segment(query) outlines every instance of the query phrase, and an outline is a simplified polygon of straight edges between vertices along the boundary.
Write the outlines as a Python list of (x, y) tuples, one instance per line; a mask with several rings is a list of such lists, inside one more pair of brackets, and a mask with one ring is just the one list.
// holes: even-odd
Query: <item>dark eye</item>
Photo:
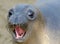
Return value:
[(28, 10), (27, 15), (28, 13), (27, 17), (28, 15), (28, 19), (33, 20), (35, 17), (34, 11), (30, 10)]
[(10, 9), (8, 15), (9, 18), (13, 13), (13, 9)]
[(31, 10), (29, 10), (28, 13), (29, 17), (33, 18), (34, 16), (34, 12)]

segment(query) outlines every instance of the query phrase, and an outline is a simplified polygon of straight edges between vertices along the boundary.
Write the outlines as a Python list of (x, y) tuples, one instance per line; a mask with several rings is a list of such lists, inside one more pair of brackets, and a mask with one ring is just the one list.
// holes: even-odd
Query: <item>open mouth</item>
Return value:
[(19, 26), (17, 25), (16, 25), (14, 31), (14, 32), (16, 39), (22, 38), (25, 34), (27, 32)]
[(14, 30), (12, 31), (15, 37), (15, 39), (19, 39), (24, 37), (27, 31), (26, 28), (27, 30), (27, 24), (24, 24), (20, 25), (11, 25), (10, 29), (11, 28)]

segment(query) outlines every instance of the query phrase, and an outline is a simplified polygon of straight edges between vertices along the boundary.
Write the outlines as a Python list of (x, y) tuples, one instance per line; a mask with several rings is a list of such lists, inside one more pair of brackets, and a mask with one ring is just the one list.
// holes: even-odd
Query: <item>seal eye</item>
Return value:
[(8, 15), (9, 18), (13, 13), (13, 9), (10, 9)]
[(31, 10), (29, 10), (28, 13), (29, 17), (32, 18), (34, 17), (34, 12)]
[(35, 19), (34, 11), (30, 10), (28, 10), (27, 15), (28, 13), (27, 17), (28, 15), (28, 19), (32, 20)]

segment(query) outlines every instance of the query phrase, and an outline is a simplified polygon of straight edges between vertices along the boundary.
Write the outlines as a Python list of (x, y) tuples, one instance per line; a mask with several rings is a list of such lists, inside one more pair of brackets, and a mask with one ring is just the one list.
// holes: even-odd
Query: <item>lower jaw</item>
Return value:
[(16, 39), (22, 39), (24, 37), (26, 33), (24, 33), (24, 34), (20, 36), (18, 35), (17, 37), (15, 36)]
[(17, 42), (21, 43), (26, 41), (24, 37), (26, 37), (24, 36), (22, 37), (21, 37), (17, 39), (15, 38), (17, 37), (14, 37), (14, 41)]

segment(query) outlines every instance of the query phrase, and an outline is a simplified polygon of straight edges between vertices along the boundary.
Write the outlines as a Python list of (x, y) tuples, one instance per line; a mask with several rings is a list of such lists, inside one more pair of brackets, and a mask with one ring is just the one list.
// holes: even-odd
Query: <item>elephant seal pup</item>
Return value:
[[(19, 42), (19, 43), (24, 43), (24, 44), (27, 43), (28, 40), (30, 42), (32, 40), (32, 41), (36, 41), (33, 39), (37, 36), (35, 33), (37, 32), (37, 29), (39, 31), (43, 30), (41, 28), (44, 27), (44, 20), (43, 20), (43, 17), (41, 15), (40, 11), (32, 5), (29, 5), (29, 4), (19, 4), (10, 9), (8, 14), (8, 27), (10, 32), (12, 34), (12, 37), (13, 37), (14, 41)], [(32, 39), (30, 40), (30, 39)], [(26, 42), (24, 43), (24, 42)], [(40, 33), (40, 32), (39, 32)]]
[(21, 42), (19, 43), (23, 42), (23, 44), (60, 44), (60, 31), (59, 33), (60, 29), (60, 8), (59, 4), (60, 6), (60, 1), (58, 0), (52, 0), (54, 1), (50, 0), (52, 1), (49, 0), (47, 1), (43, 1), (37, 5), (36, 6), (25, 4), (17, 5), (11, 9), (10, 9), (8, 17), (8, 21), (9, 27), (11, 29), (9, 29), (13, 37), (16, 42)]

